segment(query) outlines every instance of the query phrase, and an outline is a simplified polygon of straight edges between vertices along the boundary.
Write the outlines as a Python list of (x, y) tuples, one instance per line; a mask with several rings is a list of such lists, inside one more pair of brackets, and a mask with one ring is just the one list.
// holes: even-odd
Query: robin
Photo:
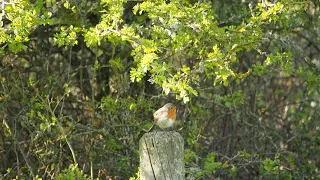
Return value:
[(174, 123), (176, 119), (176, 106), (172, 103), (168, 103), (166, 104), (155, 112), (153, 115), (154, 117), (154, 123), (150, 129), (149, 128), (148, 132), (153, 128), (155, 124), (161, 128), (162, 129), (168, 128), (172, 126)]

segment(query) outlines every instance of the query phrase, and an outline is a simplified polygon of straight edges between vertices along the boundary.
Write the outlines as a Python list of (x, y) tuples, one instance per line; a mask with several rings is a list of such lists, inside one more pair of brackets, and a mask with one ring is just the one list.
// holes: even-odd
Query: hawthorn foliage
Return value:
[(218, 1), (174, 0), (170, 1), (154, 0), (150, 1), (110, 0), (93, 1), (89, 0), (3, 0), (0, 21), (0, 75), (1, 165), (1, 177), (8, 178), (78, 179), (119, 177), (124, 178), (137, 178), (138, 166), (138, 139), (151, 124), (153, 111), (169, 100), (179, 105), (178, 131), (183, 135), (186, 141), (185, 159), (188, 177), (200, 179), (226, 178), (245, 179), (259, 178), (294, 179), (319, 179), (319, 123), (317, 123), (319, 103), (319, 30), (319, 1), (284, 0), (278, 1), (240, 1), (236, 0)]

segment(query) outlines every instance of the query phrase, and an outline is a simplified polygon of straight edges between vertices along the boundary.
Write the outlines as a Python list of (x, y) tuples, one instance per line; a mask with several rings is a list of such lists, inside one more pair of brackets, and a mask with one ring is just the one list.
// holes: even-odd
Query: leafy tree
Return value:
[(198, 1), (192, 0), (152, 1), (106, 0), (97, 1), (83, 0), (17, 0), (1, 2), (3, 7), (0, 22), (0, 74), (1, 164), (1, 178), (35, 178), (52, 179), (77, 178), (81, 179), (118, 177), (125, 178), (137, 176), (138, 166), (138, 140), (151, 123), (152, 112), (168, 100), (179, 105), (178, 131), (186, 138), (186, 158), (187, 176), (199, 179), (259, 179), (263, 178), (290, 179), (319, 179), (319, 126), (317, 122), (319, 103), (319, 2), (290, 0), (272, 1)]

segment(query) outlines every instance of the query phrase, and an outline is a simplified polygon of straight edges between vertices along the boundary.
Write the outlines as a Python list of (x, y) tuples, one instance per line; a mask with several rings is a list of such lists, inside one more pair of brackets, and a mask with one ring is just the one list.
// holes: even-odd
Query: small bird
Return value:
[(176, 119), (176, 106), (172, 103), (168, 103), (166, 104), (155, 112), (153, 115), (154, 117), (154, 123), (150, 129), (149, 128), (148, 132), (153, 128), (155, 124), (161, 128), (162, 129), (168, 128), (172, 126), (174, 123)]

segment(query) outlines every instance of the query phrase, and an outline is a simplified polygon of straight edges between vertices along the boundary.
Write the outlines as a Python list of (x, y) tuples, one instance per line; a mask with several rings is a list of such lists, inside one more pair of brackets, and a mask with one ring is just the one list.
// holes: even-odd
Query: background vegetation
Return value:
[(250, 1), (228, 0), (174, 0), (170, 1), (154, 0), (150, 1), (128, 0), (29, 0), (2, 0), (0, 23), (0, 162), (1, 178), (82, 179), (98, 178), (124, 179), (137, 179), (138, 165), (138, 140), (151, 125), (153, 112), (167, 102), (172, 102), (178, 105), (179, 112), (176, 130), (185, 138), (185, 159), (188, 179), (319, 179), (320, 153), (319, 101), (320, 36), (320, 4), (318, 0), (301, 1), (297, 0)]

